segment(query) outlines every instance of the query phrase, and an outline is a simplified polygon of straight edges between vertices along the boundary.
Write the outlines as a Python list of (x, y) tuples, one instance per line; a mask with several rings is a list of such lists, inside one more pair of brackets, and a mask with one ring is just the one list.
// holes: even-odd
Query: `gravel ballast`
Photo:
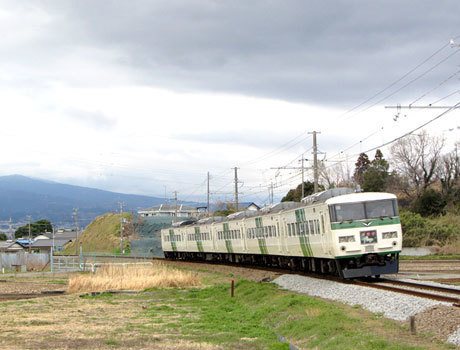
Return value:
[[(337, 301), (345, 303), (349, 305), (359, 305), (368, 310), (374, 313), (380, 313), (388, 318), (399, 321), (406, 321), (410, 316), (414, 316), (436, 306), (442, 305), (445, 307), (450, 307), (449, 303), (440, 302), (418, 297), (354, 285), (344, 284), (338, 282), (295, 275), (282, 275), (273, 281), (273, 282), (285, 289), (314, 296)], [(460, 345), (460, 339), (457, 331), (453, 333), (444, 335), (445, 341), (449, 337), (449, 342), (456, 345)], [(453, 322), (459, 322), (459, 320), (453, 320)]]

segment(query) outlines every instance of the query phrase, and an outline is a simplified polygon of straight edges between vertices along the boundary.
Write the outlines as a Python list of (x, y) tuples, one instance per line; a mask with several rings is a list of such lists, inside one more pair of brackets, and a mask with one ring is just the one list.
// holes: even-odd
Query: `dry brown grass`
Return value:
[(202, 286), (202, 281), (198, 274), (189, 272), (184, 272), (176, 269), (172, 269), (159, 264), (152, 265), (106, 265), (98, 269), (96, 273), (87, 275), (74, 275), (70, 277), (67, 291), (71, 293), (82, 292), (116, 290), (143, 290), (147, 288), (156, 287), (164, 288), (173, 287)]
[(460, 252), (460, 240), (459, 239), (458, 241), (448, 244), (440, 248), (439, 247), (438, 253), (440, 254), (444, 254), (448, 255), (453, 254), (459, 254)]

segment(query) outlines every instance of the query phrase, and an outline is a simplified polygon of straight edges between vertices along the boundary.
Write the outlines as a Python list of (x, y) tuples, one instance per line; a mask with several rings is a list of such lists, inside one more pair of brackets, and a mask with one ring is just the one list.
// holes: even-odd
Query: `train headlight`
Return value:
[(354, 235), (349, 235), (351, 236), (339, 236), (339, 243), (354, 242), (355, 242), (355, 238)]
[(398, 245), (397, 244), (397, 241), (393, 241), (392, 244), (394, 246)]
[(397, 231), (393, 231), (389, 232), (383, 232), (382, 234), (382, 238), (384, 239), (397, 238), (398, 236)]
[(341, 246), (341, 250), (344, 251), (346, 250), (346, 247), (345, 246)]

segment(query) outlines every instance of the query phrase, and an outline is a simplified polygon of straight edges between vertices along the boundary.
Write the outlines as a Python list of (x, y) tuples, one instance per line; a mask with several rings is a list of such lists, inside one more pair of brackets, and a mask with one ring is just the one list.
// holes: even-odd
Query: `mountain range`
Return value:
[(78, 208), (79, 220), (82, 227), (87, 225), (97, 216), (109, 212), (118, 212), (120, 208), (119, 203), (124, 202), (124, 211), (137, 210), (164, 203), (164, 199), (149, 196), (125, 194), (84, 187), (65, 184), (17, 175), (0, 176), (0, 220), (7, 220), (11, 217), (14, 222), (25, 222), (29, 214), (32, 221), (43, 219), (47, 219), (54, 223), (69, 226), (74, 220), (73, 216), (74, 208)]

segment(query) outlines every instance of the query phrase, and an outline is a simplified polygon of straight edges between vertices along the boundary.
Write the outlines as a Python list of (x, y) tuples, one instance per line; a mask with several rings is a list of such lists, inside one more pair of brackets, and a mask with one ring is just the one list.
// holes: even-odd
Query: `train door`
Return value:
[(326, 224), (324, 211), (320, 209), (319, 214), (320, 214), (319, 223), (321, 235), (322, 249), (324, 254), (329, 255), (330, 255), (331, 241), (330, 232), (326, 228)]

